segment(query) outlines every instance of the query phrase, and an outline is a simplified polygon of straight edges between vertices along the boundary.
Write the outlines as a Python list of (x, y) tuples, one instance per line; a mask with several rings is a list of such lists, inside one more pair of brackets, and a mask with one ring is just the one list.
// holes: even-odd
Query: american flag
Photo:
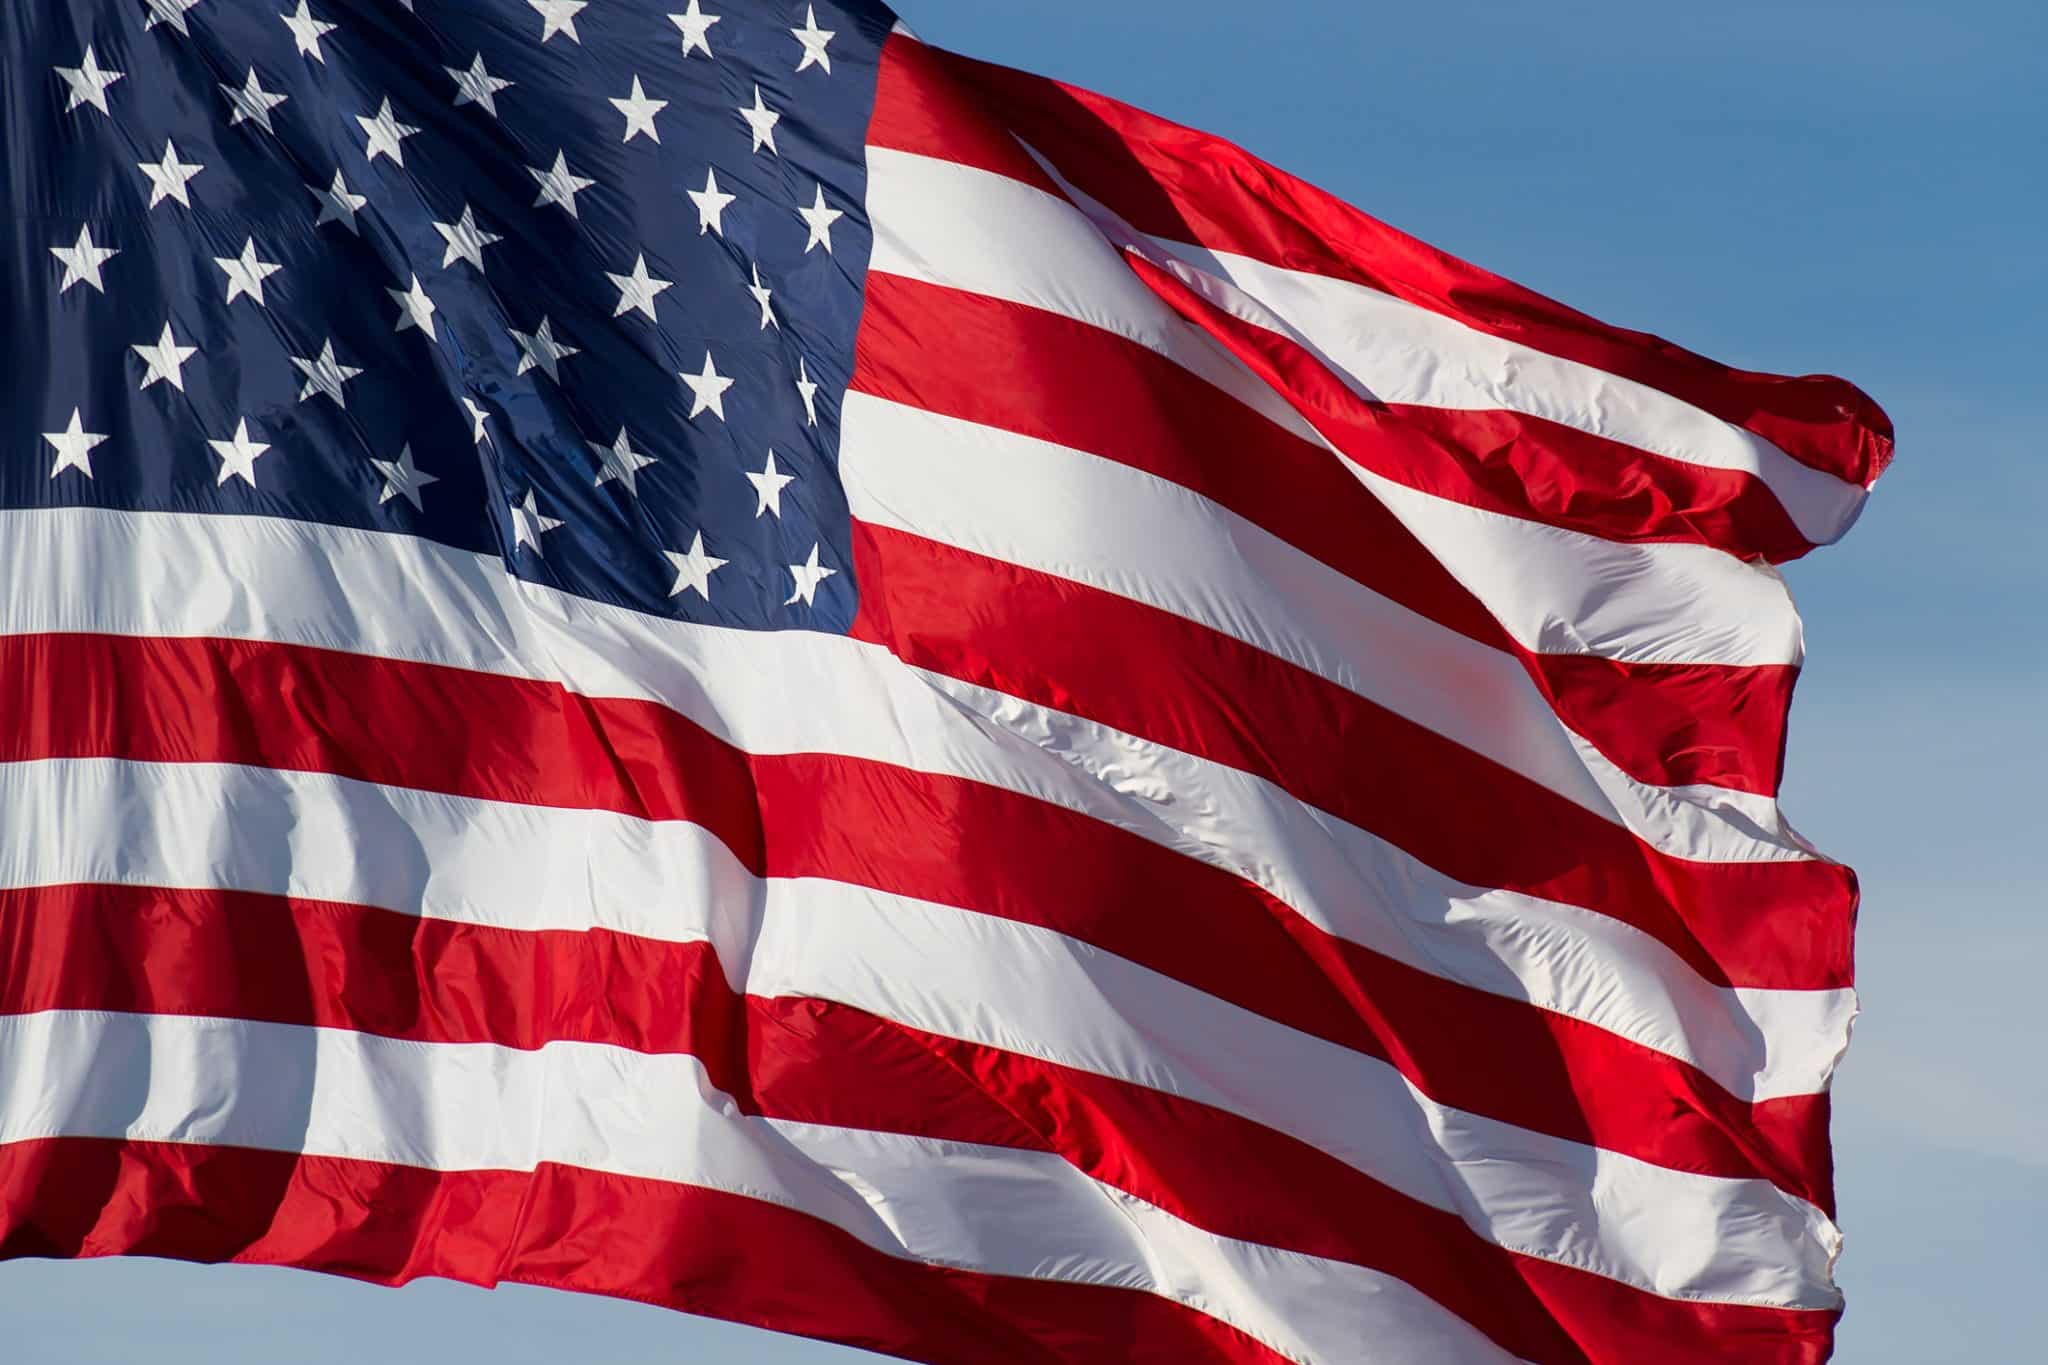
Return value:
[(1825, 1091), (1850, 1029), (1854, 878), (1794, 833), (1775, 801), (1801, 626), (1776, 566), (1844, 533), (1892, 451), (1885, 415), (1844, 381), (1749, 374), (1587, 317), (1411, 239), (1226, 143), (1081, 90), (937, 51), (861, 0), (47, 0), (0, 9), (0, 326), (0, 1255), (158, 1255), (287, 1264), (397, 1283), (424, 1274), (616, 1294), (931, 1361), (1821, 1362), (1840, 1311)]

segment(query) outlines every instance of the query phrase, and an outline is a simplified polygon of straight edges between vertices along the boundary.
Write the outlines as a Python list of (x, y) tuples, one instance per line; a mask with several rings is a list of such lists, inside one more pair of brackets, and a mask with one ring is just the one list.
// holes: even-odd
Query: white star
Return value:
[(225, 484), (230, 477), (239, 476), (252, 487), (256, 486), (254, 461), (270, 449), (270, 444), (251, 440), (247, 428), (247, 418), (241, 418), (232, 438), (228, 440), (210, 439), (208, 443), (223, 462), (217, 476), (217, 484)]
[(690, 0), (686, 11), (680, 15), (672, 13), (667, 16), (681, 31), (682, 55), (687, 57), (693, 49), (701, 49), (708, 58), (713, 57), (707, 38), (709, 28), (720, 21), (720, 16), (704, 14), (700, 8), (700, 0)]
[(536, 367), (559, 384), (558, 361), (580, 353), (581, 348), (557, 342), (552, 335), (550, 321), (544, 314), (536, 331), (530, 334), (513, 329), (507, 330), (524, 352), (514, 374), (523, 374)]
[(805, 255), (821, 243), (830, 255), (833, 249), (830, 233), (833, 224), (844, 215), (842, 211), (827, 207), (823, 197), (822, 184), (817, 184), (815, 194), (814, 203), (811, 207), (797, 209), (799, 217), (804, 221), (809, 233), (805, 248)]
[(427, 473), (418, 468), (411, 453), (409, 444), (405, 444), (395, 462), (372, 458), (371, 462), (381, 473), (384, 483), (378, 499), (379, 506), (398, 496), (403, 496), (415, 506), (416, 510), (423, 511), (422, 491), (425, 486), (439, 481), (438, 476)]
[(614, 314), (616, 318), (631, 309), (644, 312), (650, 320), (658, 322), (655, 306), (655, 298), (673, 285), (671, 281), (651, 276), (647, 270), (644, 253), (637, 256), (632, 272), (626, 275), (604, 272), (621, 293)]
[(681, 553), (670, 551), (663, 552), (677, 572), (676, 580), (669, 593), (672, 598), (692, 589), (709, 602), (709, 576), (730, 561), (709, 555), (705, 550), (701, 531), (694, 534), (688, 551)]
[(629, 142), (642, 131), (658, 144), (660, 137), (654, 123), (655, 115), (668, 106), (669, 101), (650, 99), (645, 94), (638, 74), (632, 77), (632, 87), (628, 97), (608, 99), (626, 119), (626, 128), (622, 141)]
[(799, 374), (796, 385), (807, 414), (807, 424), (813, 426), (817, 425), (815, 401), (819, 386), (808, 378), (803, 358), (799, 356)]
[(679, 378), (693, 392), (693, 405), (688, 416), (693, 419), (708, 408), (722, 423), (725, 419), (722, 403), (724, 393), (735, 383), (731, 378), (722, 376), (716, 372), (711, 353), (707, 349), (703, 372), (694, 376), (686, 372), (679, 372)]
[(404, 290), (387, 288), (386, 292), (399, 307), (400, 311), (393, 330), (400, 332), (417, 327), (434, 340), (438, 340), (433, 316), (437, 308), (426, 294), (418, 276), (414, 272), (409, 289)]
[(537, 556), (541, 553), (539, 537), (563, 525), (563, 520), (546, 516), (537, 511), (534, 491), (530, 488), (522, 504), (514, 504), (511, 509), (515, 541), (514, 550), (523, 544), (529, 546)]
[(722, 238), (723, 234), (721, 215), (725, 208), (736, 200), (736, 196), (721, 192), (716, 182), (714, 169), (707, 169), (707, 180), (703, 190), (692, 190), (687, 192), (690, 199), (695, 203), (700, 219), (700, 236), (707, 231), (716, 231)]
[(55, 71), (69, 88), (69, 96), (66, 106), (67, 113), (85, 104), (91, 104), (104, 114), (110, 114), (106, 93), (107, 88), (124, 77), (124, 72), (101, 69), (97, 64), (92, 44), (87, 45), (79, 68), (55, 67)]
[(252, 120), (267, 133), (274, 133), (270, 111), (287, 100), (288, 96), (263, 90), (253, 65), (249, 68), (244, 86), (239, 89), (223, 83), (219, 87), (232, 106), (231, 126)]
[(170, 323), (166, 320), (158, 342), (153, 345), (137, 343), (130, 348), (146, 362), (146, 372), (139, 384), (139, 389), (146, 389), (160, 380), (166, 380), (183, 393), (182, 364), (197, 352), (198, 348), (179, 345), (174, 337)]
[(337, 168), (331, 187), (325, 190), (310, 185), (306, 187), (321, 203), (321, 211), (315, 227), (331, 222), (341, 222), (353, 233), (358, 231), (354, 216), (367, 202), (367, 197), (351, 193), (344, 180), (341, 170)]
[(245, 246), (240, 256), (233, 258), (214, 258), (216, 264), (226, 275), (226, 303), (231, 304), (239, 297), (246, 294), (260, 306), (268, 307), (264, 295), (264, 280), (281, 270), (281, 265), (260, 260), (257, 256), (252, 237), (245, 239)]
[(835, 575), (838, 570), (820, 565), (820, 546), (815, 542), (806, 563), (789, 566), (794, 576), (795, 585), (791, 597), (786, 600), (785, 605), (792, 605), (801, 600), (806, 606), (814, 606), (815, 593), (823, 580)]
[(814, 6), (807, 5), (807, 19), (805, 28), (789, 30), (803, 47), (803, 53), (796, 70), (801, 71), (813, 65), (820, 66), (828, 75), (831, 70), (830, 58), (826, 50), (828, 44), (836, 35), (835, 31), (817, 29)]
[(318, 357), (310, 359), (292, 356), (290, 361), (307, 377), (298, 399), (302, 402), (307, 401), (316, 393), (327, 395), (337, 406), (346, 407), (343, 385), (363, 372), (361, 368), (340, 364), (335, 357), (333, 343), (330, 339), (325, 342)]
[(600, 487), (606, 482), (616, 480), (623, 483), (631, 495), (637, 496), (637, 474), (639, 470), (656, 462), (656, 458), (637, 451), (632, 448), (627, 430), (622, 426), (615, 441), (609, 445), (599, 442), (586, 442), (598, 457), (600, 465), (593, 484)]
[(79, 237), (73, 246), (48, 248), (64, 267), (64, 275), (59, 289), (60, 295), (77, 283), (84, 282), (100, 293), (106, 292), (100, 270), (106, 262), (119, 253), (120, 249), (96, 246), (92, 239), (88, 225), (82, 225)]
[(752, 284), (747, 287), (750, 294), (760, 306), (762, 313), (760, 329), (764, 330), (772, 325), (780, 328), (771, 306), (772, 292), (761, 280), (757, 262), (752, 264)]
[(473, 443), (480, 444), (485, 440), (485, 424), (491, 414), (466, 395), (460, 400), (473, 421)]
[(186, 12), (195, 7), (201, 0), (145, 0), (146, 7), (149, 12), (144, 21), (145, 32), (160, 23), (167, 24), (182, 36), (189, 36), (189, 28), (185, 16)]
[(308, 0), (300, 0), (296, 13), (279, 15), (283, 22), (291, 29), (297, 49), (300, 53), (324, 64), (324, 54), (320, 46), (320, 37), (335, 30), (337, 25), (321, 21), (311, 15)]
[(541, 42), (545, 44), (558, 33), (563, 33), (580, 45), (580, 37), (575, 26), (575, 17), (587, 4), (587, 0), (528, 0), (529, 5), (541, 15), (543, 22)]
[(90, 479), (93, 475), (89, 454), (95, 447), (109, 439), (108, 435), (83, 431), (80, 410), (75, 407), (66, 430), (58, 433), (43, 433), (43, 437), (58, 452), (49, 477), (53, 479), (66, 468), (78, 468)]
[(780, 155), (774, 141), (773, 130), (781, 117), (780, 113), (765, 106), (762, 99), (760, 88), (756, 85), (754, 91), (754, 101), (752, 107), (740, 106), (737, 111), (750, 130), (752, 137), (752, 150), (757, 152), (765, 146), (771, 153)]
[(205, 168), (201, 163), (180, 163), (174, 144), (167, 140), (162, 161), (155, 163), (137, 163), (138, 167), (151, 181), (152, 189), (149, 205), (152, 209), (165, 199), (170, 197), (189, 209), (188, 182)]
[(432, 224), (446, 244), (442, 264), (444, 270), (459, 260), (466, 261), (481, 273), (485, 269), (481, 254), (484, 247), (503, 240), (502, 236), (482, 230), (476, 225), (472, 206), (465, 204), (458, 220), (453, 224), (438, 222)]
[(758, 502), (756, 515), (757, 519), (766, 514), (773, 514), (779, 521), (780, 515), (780, 498), (783, 488), (795, 481), (795, 476), (781, 473), (776, 464), (774, 452), (770, 449), (764, 469), (758, 473), (747, 471), (744, 475), (753, 485), (757, 493)]
[(553, 167), (545, 172), (529, 166), (529, 173), (540, 186), (540, 194), (534, 203), (535, 208), (552, 202), (563, 207), (573, 219), (578, 217), (575, 195), (597, 182), (592, 179), (575, 176), (568, 168), (564, 152), (559, 149)]
[(387, 95), (382, 101), (379, 111), (374, 117), (357, 116), (356, 120), (366, 135), (366, 161), (373, 163), (381, 155), (386, 155), (403, 167), (402, 141), (420, 132), (419, 128), (398, 122), (394, 117), (390, 99)]
[(471, 67), (466, 70), (450, 67), (444, 68), (459, 86), (453, 102), (457, 106), (472, 103), (479, 105), (491, 116), (498, 117), (494, 98), (498, 92), (512, 87), (516, 82), (489, 74), (480, 52), (474, 55)]

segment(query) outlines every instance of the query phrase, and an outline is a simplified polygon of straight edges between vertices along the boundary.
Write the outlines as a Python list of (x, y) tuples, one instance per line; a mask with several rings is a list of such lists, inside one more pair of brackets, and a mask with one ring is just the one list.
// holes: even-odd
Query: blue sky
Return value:
[[(1795, 716), (1786, 805), (1805, 833), (1864, 877), (1859, 976), (1865, 1010), (1836, 1091), (1848, 1311), (1839, 1359), (1859, 1365), (2020, 1360), (2038, 1355), (2039, 1273), (2048, 1260), (2048, 1069), (2036, 978), (2048, 956), (2048, 900), (2039, 866), (2039, 771), (2048, 754), (2043, 537), (2032, 524), (2048, 501), (2048, 249), (2047, 7), (1990, 0), (1719, 0), (1711, 6), (1560, 0), (1537, 6), (1443, 0), (1427, 5), (1130, 0), (902, 1), (927, 39), (1087, 84), (1234, 138), (1410, 231), (1580, 307), (1752, 369), (1846, 374), (1884, 402), (1898, 425), (1900, 457), (1849, 540), (1791, 569), (1810, 649)], [(713, 1359), (776, 1365), (855, 1360), (856, 1354), (578, 1295), (429, 1283), (394, 1292), (293, 1272), (107, 1262), (0, 1265), (0, 1331), (22, 1361), (175, 1365), (245, 1361), (403, 1365), (474, 1356), (509, 1365)]]

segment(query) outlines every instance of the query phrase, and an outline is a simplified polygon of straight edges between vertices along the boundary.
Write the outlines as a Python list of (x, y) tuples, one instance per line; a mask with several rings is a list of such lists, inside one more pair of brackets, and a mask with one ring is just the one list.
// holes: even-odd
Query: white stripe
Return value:
[[(1820, 544), (1835, 540), (1854, 522), (1868, 491), (1792, 459), (1768, 440), (1656, 388), (1506, 340), (1366, 286), (1269, 265), (1252, 258), (1135, 233), (1108, 209), (1071, 186), (1044, 156), (1026, 147), (1074, 203), (1123, 248), (1146, 247), (1145, 256), (1193, 283), (1197, 274), (1226, 283), (1260, 303), (1266, 316), (1246, 315), (1260, 326), (1273, 316), (1287, 321), (1282, 333), (1303, 342), (1361, 394), (1384, 402), (1458, 410), (1506, 410), (1539, 417), (1685, 463), (1752, 474), (1769, 489), (1804, 536)], [(949, 171), (971, 179), (984, 203), (982, 229), (1002, 230), (1022, 218), (1032, 226), (1004, 244), (1008, 255), (989, 258), (989, 283), (959, 285), (1078, 318), (1128, 335), (1127, 325), (1084, 316), (1055, 301), (1075, 298), (1073, 289), (1048, 290), (1005, 269), (1020, 248), (1050, 226), (1063, 249), (1072, 246), (1058, 216), (1030, 199), (1050, 200), (1033, 187), (992, 172), (889, 148), (869, 147), (871, 213), (877, 219), (876, 270), (922, 278), (933, 239), (925, 235), (885, 245), (880, 226), (891, 196), (933, 194), (934, 219), (954, 198), (938, 183)], [(1101, 297), (1127, 318), (1142, 316), (1126, 306), (1148, 288), (1127, 273)], [(1063, 260), (1092, 293), (1114, 278), (1095, 252), (1089, 260)], [(943, 224), (951, 232), (977, 219), (952, 207)], [(934, 261), (955, 262), (941, 246)]]
[[(1079, 718), (935, 673), (920, 674), (928, 686), (1036, 752), (1056, 755), (1089, 780), (1069, 790), (1048, 782), (1033, 793), (1248, 878), (1321, 929), (1416, 969), (1581, 1020), (1696, 1066), (1739, 1099), (1760, 1100), (1825, 1091), (1857, 1009), (1854, 991), (1715, 987), (1658, 939), (1605, 914), (1512, 891), (1460, 884), (1356, 826), (1307, 805), (1263, 779)], [(1015, 778), (983, 778), (1021, 790)]]
[(1638, 782), (1562, 724), (1519, 660), (1381, 596), (1237, 514), (1168, 479), (1038, 439), (851, 391), (844, 398), (840, 471), (851, 511), (861, 519), (1093, 587), (1173, 613), (1287, 660), (1520, 774), (1677, 857), (1714, 861), (1807, 859), (1811, 852), (1785, 828), (1772, 798), (1711, 787), (1696, 801), (1685, 791)]
[(915, 1027), (1158, 1089), (1235, 1113), (1304, 1141), (1413, 1199), (1457, 1214), (1482, 1237), (1511, 1250), (1566, 1263), (1670, 1297), (1818, 1308), (1838, 1303), (1829, 1270), (1840, 1236), (1820, 1210), (1766, 1182), (1685, 1174), (1432, 1102), (1388, 1065), (1180, 985), (1146, 968), (1043, 929), (812, 881), (787, 904), (772, 897), (747, 983), (760, 994), (830, 998)]
[[(1504, 339), (1367, 286), (1272, 265), (1254, 258), (1155, 236), (1148, 239), (1159, 249), (1257, 298), (1361, 393), (1384, 402), (1462, 410), (1500, 409), (1540, 417), (1687, 463), (1753, 474), (1768, 487), (1805, 538), (1820, 544), (1837, 540), (1856, 519), (1869, 490), (1799, 462), (1762, 437), (1656, 388)], [(1108, 216), (1106, 207), (1078, 192), (1041, 152), (1019, 142), (1077, 204)]]
[[(1196, 1308), (1301, 1361), (1445, 1359), (1471, 1365), (1504, 1365), (1512, 1358), (1403, 1282), (1359, 1267), (1214, 1236), (1044, 1154), (745, 1117), (690, 1056), (641, 1054), (588, 1043), (555, 1043), (532, 1053), (482, 1044), (421, 1044), (338, 1030), (204, 1018), (59, 1012), (0, 1020), (0, 1144), (64, 1136), (236, 1146), (444, 1170), (533, 1170), (544, 1162), (717, 1190), (770, 1202), (830, 1222), (888, 1255), (984, 1273), (1137, 1289)], [(1385, 1352), (1360, 1358), (1361, 1340)]]
[[(1006, 178), (911, 154), (870, 146), (870, 213), (891, 197), (915, 214), (915, 195), (928, 189), (938, 196), (929, 209), (946, 213), (943, 232), (925, 232), (909, 221), (888, 230), (877, 221), (870, 271), (961, 289), (1047, 311), (1123, 337), (1163, 355), (1301, 439), (1321, 445), (1322, 436), (1282, 398), (1212, 338), (1188, 324), (1159, 299), (1073, 206)], [(1047, 234), (1060, 247), (1056, 264), (1026, 245)], [(983, 252), (1022, 250), (1028, 255), (1014, 263), (988, 259)], [(978, 210), (973, 196), (980, 191), (990, 196)], [(981, 219), (1005, 216), (1007, 227)]]
[(1052, 1154), (776, 1121), (773, 1128), (806, 1157), (863, 1192), (899, 1242), (968, 1269), (1114, 1284), (1171, 1298), (1241, 1327), (1249, 1335), (1301, 1360), (1396, 1365), (1426, 1357), (1452, 1365), (1510, 1365), (1517, 1359), (1459, 1317), (1395, 1277), (1358, 1266), (1209, 1234), (1118, 1188), (1089, 1179)]
[(159, 765), (90, 758), (0, 765), (0, 807), (17, 812), (0, 865), (10, 886), (100, 882), (205, 887), (361, 903), (520, 930), (595, 925), (714, 945), (733, 989), (757, 996), (832, 999), (918, 1029), (1044, 1059), (1222, 1108), (1310, 1143), (1409, 1197), (1457, 1214), (1489, 1241), (1669, 1295), (1821, 1308), (1835, 1302), (1827, 1268), (1838, 1236), (1820, 1211), (1762, 1180), (1689, 1175), (1433, 1102), (1385, 1062), (1300, 1032), (1051, 930), (826, 880), (753, 878), (714, 837), (693, 824), (644, 822), (604, 812), (509, 806), (316, 775), (225, 765)]
[(1245, 256), (1153, 237), (1154, 246), (1201, 272), (1234, 285), (1287, 325), (1287, 334), (1308, 344), (1355, 391), (1382, 402), (1460, 410), (1507, 410), (1545, 419), (1685, 463), (1751, 474), (1768, 487), (1804, 537), (1816, 543), (1834, 542), (1853, 523), (1867, 494), (1862, 487), (1794, 460), (1768, 440), (1649, 385), (1512, 342), (1367, 286), (1267, 264)]
[(1650, 937), (1603, 915), (1510, 892), (1458, 884), (1363, 831), (1311, 809), (1260, 779), (1049, 709), (902, 665), (883, 649), (817, 633), (731, 631), (655, 619), (511, 579), (499, 560), (419, 540), (283, 519), (59, 509), (0, 512), (0, 582), (63, 584), (62, 591), (0, 593), (0, 634), (79, 632), (268, 640), (552, 681), (586, 694), (660, 701), (750, 753), (838, 753), (982, 782), (1065, 806), (1255, 881), (1320, 927), (1419, 969), (1575, 1017), (1694, 1064), (1743, 1099), (1824, 1091), (1855, 1009), (1852, 992), (1717, 989)]
[(1765, 561), (1744, 561), (1706, 545), (1681, 542), (1626, 544), (1474, 507), (1422, 492), (1351, 463), (1348, 467), (1523, 646), (1536, 653), (1591, 656), (1641, 664), (1798, 665), (1803, 657), (1803, 627), (1783, 577)]
[[(1523, 646), (1540, 653), (1585, 654), (1640, 663), (1796, 664), (1804, 656), (1801, 624), (1782, 576), (1769, 563), (1740, 561), (1711, 546), (1681, 542), (1628, 544), (1475, 507), (1420, 490), (1354, 463), (1346, 464)], [(1142, 238), (1139, 249), (1228, 314), (1303, 344), (1354, 390), (1364, 386), (1262, 300), (1175, 257), (1157, 255), (1157, 244)], [(1860, 507), (1863, 491), (1796, 462), (1785, 461), (1804, 476), (1852, 492), (1854, 500), (1833, 535), (1808, 539), (1831, 540), (1847, 529)], [(1410, 309), (1420, 315), (1456, 327), (1427, 310)], [(1388, 347), (1395, 339), (1375, 335), (1373, 346)], [(1409, 309), (1377, 291), (1359, 290)], [(1730, 427), (1774, 452), (1762, 439)]]
[[(1347, 462), (1346, 466), (1389, 505), (1525, 647), (1542, 652), (1585, 653), (1637, 662), (1759, 664), (1798, 662), (1799, 622), (1778, 576), (1708, 547), (1685, 544), (1623, 544), (1476, 509), (1412, 489)], [(918, 155), (871, 147), (868, 203), (876, 237), (871, 269), (1025, 304), (1078, 320), (1152, 346), (1176, 361), (1196, 360), (1199, 374), (1276, 421), (1285, 402), (1231, 358), (1223, 363), (1237, 374), (1226, 379), (1210, 353), (1215, 344), (1178, 317), (1130, 271), (1102, 229), (1073, 204), (1001, 175)], [(1296, 414), (1284, 424), (1301, 435), (1304, 424)]]
[(232, 764), (142, 762), (102, 758), (0, 763), (0, 807), (10, 814), (0, 833), (0, 888), (95, 884), (223, 890), (379, 907), (433, 919), (527, 932), (603, 929), (668, 942), (703, 942), (716, 907), (741, 915), (760, 898), (761, 886), (710, 833), (692, 823), (644, 821), (606, 811), (482, 800), (321, 774)]

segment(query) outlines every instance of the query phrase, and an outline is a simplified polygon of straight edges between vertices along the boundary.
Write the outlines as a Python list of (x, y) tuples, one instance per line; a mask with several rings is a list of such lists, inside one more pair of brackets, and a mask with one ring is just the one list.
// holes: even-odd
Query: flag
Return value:
[(1776, 566), (1844, 533), (1892, 451), (1885, 415), (1844, 381), (1749, 374), (1590, 318), (1409, 238), (1225, 142), (1078, 89), (926, 47), (876, 4), (842, 0), (64, 0), (0, 13), (6, 136), (0, 553), (0, 1255), (162, 1255), (592, 1290), (933, 1361), (1821, 1362), (1840, 1310), (1825, 1092), (1851, 1025), (1854, 877), (1798, 837), (1776, 803), (1801, 626)]

